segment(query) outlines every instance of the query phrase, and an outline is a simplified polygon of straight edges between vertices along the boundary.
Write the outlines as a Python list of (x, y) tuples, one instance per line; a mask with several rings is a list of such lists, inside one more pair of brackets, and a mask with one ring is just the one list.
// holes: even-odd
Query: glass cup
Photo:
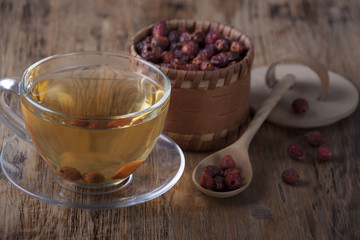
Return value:
[(24, 73), (20, 82), (10, 78), (2, 79), (0, 85), (3, 93), (10, 91), (17, 93), (20, 97), (22, 117), (15, 114), (2, 97), (0, 101), (0, 121), (16, 135), (28, 142), (34, 144), (45, 162), (61, 180), (78, 187), (97, 188), (116, 186), (126, 179), (137, 169), (150, 153), (162, 131), (168, 108), (171, 85), (166, 75), (153, 65), (142, 60), (122, 54), (106, 52), (77, 52), (52, 56), (39, 61), (28, 68)]

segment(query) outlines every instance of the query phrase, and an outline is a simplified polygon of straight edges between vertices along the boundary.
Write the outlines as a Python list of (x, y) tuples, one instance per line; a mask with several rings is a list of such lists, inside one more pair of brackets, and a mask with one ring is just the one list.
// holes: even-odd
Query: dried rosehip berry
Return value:
[(216, 40), (215, 44), (216, 48), (219, 52), (226, 51), (228, 51), (230, 49), (231, 41), (229, 39), (225, 38), (221, 38), (217, 40)]
[(169, 42), (174, 43), (179, 41), (180, 32), (176, 30), (171, 30), (168, 36), (168, 38)]
[(118, 170), (111, 178), (112, 179), (122, 179), (126, 178), (132, 174), (144, 161), (145, 160), (135, 160), (125, 165)]
[(206, 44), (210, 44), (214, 43), (223, 36), (221, 34), (219, 31), (215, 30), (214, 30), (212, 31), (211, 31), (207, 34), (205, 38), (205, 42)]
[(178, 58), (173, 58), (175, 59), (172, 59), (170, 63), (172, 66), (179, 65), (183, 65), (186, 63), (184, 61)]
[(178, 30), (180, 34), (185, 33), (183, 32), (188, 32), (188, 30), (187, 29), (183, 27), (179, 27)]
[(298, 181), (299, 177), (298, 172), (296, 170), (292, 169), (288, 169), (284, 171), (281, 176), (283, 182), (287, 183), (285, 184), (291, 184), (289, 185), (296, 183)]
[(82, 179), (85, 183), (90, 184), (98, 184), (102, 183), (105, 179), (105, 178), (103, 174), (99, 172), (87, 172), (82, 175)]
[(167, 36), (168, 32), (168, 29), (167, 24), (165, 20), (161, 20), (155, 24), (152, 30), (152, 34), (154, 37), (157, 36)]
[(206, 49), (203, 49), (199, 51), (196, 57), (203, 59), (206, 59), (207, 60), (211, 58), (211, 56), (212, 56), (210, 51)]
[(159, 36), (154, 36), (152, 39), (151, 44), (156, 47), (162, 50), (164, 50), (169, 46), (169, 42), (167, 38), (167, 37), (162, 36), (158, 35)]
[(79, 171), (75, 168), (67, 166), (60, 167), (62, 168), (57, 169), (57, 173), (61, 176), (71, 181), (76, 181), (80, 179), (81, 179), (82, 175), (81, 175), (80, 171)]
[(163, 67), (167, 68), (171, 68), (173, 66), (169, 63), (160, 63), (160, 66)]
[(149, 36), (147, 37), (142, 41), (140, 42), (135, 45), (136, 50), (140, 55), (143, 48), (147, 43), (151, 43), (151, 39), (153, 39)]
[(201, 69), (201, 66), (202, 62), (206, 59), (204, 59), (200, 57), (196, 57), (194, 58), (193, 58), (191, 62), (192, 62), (192, 64), (196, 65), (199, 70)]
[(205, 37), (206, 37), (204, 32), (202, 30), (199, 30), (195, 31), (192, 35), (192, 40), (200, 46), (203, 46), (205, 42)]
[(224, 170), (228, 168), (236, 168), (236, 166), (235, 161), (234, 161), (232, 156), (229, 154), (225, 154), (227, 155), (224, 155), (220, 163), (220, 168)]
[(210, 71), (214, 70), (214, 66), (213, 65), (210, 61), (206, 60), (204, 60), (201, 64), (200, 70), (201, 69), (203, 71)]
[(161, 59), (161, 50), (155, 47), (151, 44), (147, 43), (143, 48), (141, 54), (141, 56), (145, 59), (154, 63), (158, 63)]
[(246, 53), (246, 47), (244, 43), (240, 41), (233, 41), (230, 46), (230, 50), (234, 52), (236, 52), (242, 55), (243, 55), (245, 51)]
[(235, 61), (239, 61), (241, 58), (240, 54), (236, 52), (230, 51), (229, 51), (225, 53), (229, 60), (231, 62)]
[(308, 111), (309, 107), (309, 105), (307, 101), (305, 99), (299, 98), (300, 99), (295, 99), (292, 104), (292, 108), (294, 112), (298, 114), (302, 114)]
[(324, 146), (320, 146), (318, 149), (318, 160), (322, 161), (320, 162), (325, 162), (330, 160), (333, 154), (332, 152), (328, 147)]
[(212, 180), (214, 180), (214, 184), (213, 189), (216, 191), (222, 191), (225, 187), (225, 178), (222, 176), (217, 176)]
[(324, 142), (324, 138), (320, 132), (316, 131), (311, 131), (306, 134), (305, 135), (306, 140), (310, 146), (317, 147), (323, 144)]
[(172, 51), (164, 51), (162, 54), (162, 63), (169, 63), (174, 59), (176, 58), (175, 53)]
[(233, 167), (231, 167), (224, 170), (224, 176), (226, 176), (231, 173), (235, 173), (241, 175), (241, 170), (237, 168)]
[(206, 45), (204, 49), (208, 51), (209, 53), (207, 54), (211, 55), (207, 58), (209, 58), (216, 54), (217, 53), (217, 49), (215, 45), (216, 44), (210, 44)]
[(221, 175), (222, 171), (220, 168), (214, 165), (208, 165), (203, 169), (202, 174), (210, 175), (208, 176), (214, 177), (220, 175)]
[(176, 58), (181, 59), (184, 63), (184, 64), (189, 61), (190, 57), (182, 52), (181, 50), (177, 50), (177, 49), (174, 51)]
[(182, 49), (183, 43), (176, 42), (172, 42), (170, 45), (170, 49), (171, 51), (180, 50)]
[(288, 145), (287, 151), (288, 155), (292, 158), (299, 161), (303, 161), (305, 159), (306, 155), (304, 148), (299, 144), (295, 143)]
[(210, 62), (216, 67), (222, 68), (227, 66), (227, 65), (229, 61), (229, 60), (225, 53), (222, 52), (218, 54), (212, 57), (211, 56)]
[(210, 176), (206, 174), (202, 174), (200, 181), (200, 185), (205, 188), (208, 189), (212, 190), (213, 189), (215, 184), (214, 181), (213, 177)]
[(181, 33), (181, 34), (179, 38), (179, 42), (188, 42), (190, 41), (192, 37), (190, 33), (186, 32), (185, 32)]
[(198, 51), (198, 45), (194, 42), (190, 41), (183, 45), (182, 50), (181, 48), (182, 53), (190, 57), (190, 58), (194, 58), (196, 55)]
[(196, 64), (185, 64), (185, 70), (192, 71), (196, 71), (200, 69)]
[(243, 182), (243, 181), (242, 177), (238, 174), (234, 173), (230, 173), (226, 176), (225, 177), (225, 185), (228, 190), (234, 190), (240, 188)]

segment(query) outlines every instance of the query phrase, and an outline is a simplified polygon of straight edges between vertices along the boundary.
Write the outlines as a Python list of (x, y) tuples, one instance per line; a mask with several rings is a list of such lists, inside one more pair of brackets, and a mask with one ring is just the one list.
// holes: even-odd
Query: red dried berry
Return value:
[(170, 49), (171, 51), (180, 50), (182, 49), (183, 44), (178, 42), (172, 42), (170, 45)]
[(160, 63), (160, 66), (163, 67), (167, 68), (171, 68), (173, 66), (169, 63)]
[(206, 44), (210, 44), (214, 43), (223, 36), (221, 34), (219, 31), (214, 30), (212, 31), (211, 31), (207, 34), (205, 38), (205, 42)]
[(214, 70), (214, 66), (213, 65), (210, 61), (206, 60), (204, 60), (201, 64), (200, 70), (201, 69), (203, 71), (210, 71)]
[(210, 56), (207, 58), (209, 58), (216, 54), (217, 53), (217, 49), (215, 45), (216, 44), (210, 44), (206, 45), (204, 49), (208, 51)]
[(210, 175), (208, 176), (214, 177), (222, 174), (222, 170), (218, 167), (214, 165), (207, 165), (204, 169), (202, 173), (203, 174)]
[(231, 167), (232, 168), (228, 168), (224, 170), (224, 176), (226, 176), (231, 173), (235, 173), (241, 175), (241, 170), (237, 168)]
[(174, 59), (176, 58), (175, 53), (172, 51), (164, 51), (162, 54), (162, 63), (169, 63)]
[(142, 41), (138, 43), (135, 45), (136, 50), (140, 55), (143, 48), (147, 43), (151, 43), (151, 40), (152, 38), (148, 36), (149, 37), (147, 37)]
[(228, 51), (230, 49), (231, 41), (229, 39), (225, 38), (221, 38), (217, 40), (216, 40), (215, 44), (216, 48), (219, 52)]
[(154, 63), (158, 63), (161, 59), (161, 50), (155, 47), (151, 44), (147, 43), (143, 48), (141, 52), (141, 56), (145, 59)]
[(210, 176), (206, 174), (202, 174), (200, 181), (200, 185), (205, 188), (208, 189), (212, 190), (213, 189), (215, 184), (214, 181), (213, 177)]
[(216, 67), (222, 68), (227, 66), (227, 65), (229, 61), (229, 60), (225, 53), (222, 52), (218, 54), (212, 57), (211, 56), (210, 62)]
[(291, 184), (289, 185), (296, 183), (298, 181), (299, 177), (298, 172), (296, 170), (292, 169), (288, 169), (284, 171), (281, 176), (283, 182), (287, 183), (285, 184)]
[(187, 29), (183, 27), (179, 27), (178, 30), (180, 34), (185, 33), (183, 32), (188, 32), (188, 30)]
[(179, 37), (179, 42), (184, 42), (182, 43), (187, 42), (188, 42), (190, 41), (192, 37), (190, 33), (186, 32), (183, 32)]
[(152, 34), (154, 37), (157, 36), (164, 36), (166, 37), (168, 33), (168, 29), (167, 24), (165, 20), (161, 20), (155, 24), (152, 30)]
[(225, 154), (227, 155), (224, 155), (220, 163), (220, 168), (224, 170), (228, 168), (236, 168), (236, 166), (235, 162), (230, 154)]
[(318, 160), (322, 161), (320, 162), (325, 162), (330, 160), (333, 154), (331, 150), (327, 147), (326, 146), (322, 146), (318, 148)]
[(305, 135), (306, 140), (310, 146), (317, 147), (323, 144), (324, 142), (324, 138), (320, 132), (316, 131), (311, 131), (306, 134)]
[(303, 161), (305, 159), (306, 155), (304, 148), (299, 144), (295, 143), (288, 145), (287, 151), (288, 155), (292, 158), (299, 161)]
[(172, 62), (170, 62), (171, 66), (175, 69), (183, 69), (183, 67), (181, 66), (185, 65), (185, 62), (183, 60), (176, 58), (170, 61)]
[(185, 64), (185, 70), (192, 71), (196, 71), (200, 69), (196, 64), (195, 64), (189, 63), (191, 64)]
[(169, 46), (169, 42), (167, 37), (162, 36), (158, 35), (159, 36), (154, 36), (152, 39), (151, 44), (155, 46), (156, 47), (157, 47), (162, 50), (164, 50)]
[(239, 61), (241, 58), (240, 54), (236, 52), (230, 51), (229, 51), (225, 53), (228, 58), (230, 62), (235, 61)]
[(292, 104), (292, 108), (294, 112), (298, 114), (302, 114), (308, 111), (309, 107), (309, 105), (307, 101), (305, 99), (299, 98), (300, 99), (295, 99)]
[(238, 174), (234, 173), (230, 173), (226, 176), (225, 177), (225, 185), (228, 190), (234, 190), (240, 188), (243, 182), (243, 181), (242, 177)]
[(168, 38), (169, 42), (173, 43), (174, 42), (178, 42), (180, 34), (180, 32), (176, 30), (171, 30), (168, 36)]
[(213, 177), (214, 183), (213, 189), (216, 191), (222, 191), (225, 187), (225, 178), (222, 176), (216, 176), (214, 179)]
[(194, 58), (196, 55), (198, 51), (198, 45), (194, 42), (190, 41), (192, 42), (186, 42), (188, 43), (184, 44), (181, 50), (183, 54), (185, 54), (191, 58)]
[(203, 46), (205, 42), (205, 37), (206, 37), (204, 32), (201, 30), (197, 30), (199, 31), (195, 31), (192, 35), (192, 40), (200, 46)]
[(196, 57), (192, 59), (191, 63), (196, 65), (198, 69), (201, 69), (201, 65), (202, 63), (205, 59), (200, 57)]
[(210, 59), (212, 55), (211, 55), (210, 51), (207, 50), (207, 49), (203, 49), (199, 51), (196, 57), (203, 59), (207, 59), (206, 60)]
[(181, 50), (177, 50), (177, 49), (174, 51), (176, 58), (181, 59), (184, 63), (184, 64), (189, 61), (190, 57), (182, 52)]
[(244, 43), (240, 41), (233, 41), (231, 44), (230, 49), (231, 51), (236, 52), (242, 55), (244, 55), (244, 52), (246, 52), (246, 47)]

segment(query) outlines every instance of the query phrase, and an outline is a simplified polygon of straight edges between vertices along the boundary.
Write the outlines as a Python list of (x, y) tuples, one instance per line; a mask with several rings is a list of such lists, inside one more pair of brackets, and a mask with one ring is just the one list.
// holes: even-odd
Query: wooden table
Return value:
[[(337, 123), (317, 129), (326, 137), (326, 144), (335, 152), (331, 162), (320, 164), (316, 159), (316, 152), (307, 146), (307, 159), (303, 164), (292, 160), (286, 154), (287, 144), (294, 142), (304, 142), (303, 136), (308, 130), (283, 127), (266, 122), (253, 140), (249, 149), (254, 171), (253, 181), (248, 189), (236, 197), (225, 199), (216, 199), (205, 196), (196, 189), (191, 180), (191, 173), (198, 162), (208, 154), (185, 152), (186, 164), (185, 171), (179, 182), (165, 194), (151, 201), (131, 207), (109, 210), (95, 210), (77, 209), (53, 205), (30, 196), (13, 187), (0, 170), (0, 239), (360, 239), (360, 159), (359, 136), (360, 109), (358, 107), (353, 115)], [(11, 76), (20, 76), (29, 65), (47, 56), (63, 52), (89, 50), (128, 51), (128, 42), (132, 35), (142, 28), (161, 19), (185, 18), (217, 21), (232, 25), (248, 34), (256, 47), (254, 67), (266, 65), (285, 53), (290, 52), (312, 56), (330, 69), (348, 78), (359, 88), (360, 82), (360, 2), (356, 0), (343, 0), (335, 1), (321, 0), (211, 1), (202, 0), (172, 1), (153, 0), (149, 1), (132, 0), (80, 1), (65, 0), (59, 1), (33, 0), (0, 0), (0, 77)], [(280, 179), (281, 172), (288, 168), (298, 169), (302, 182), (294, 186), (285, 185)], [(13, 135), (4, 126), (0, 124), (0, 150)]]

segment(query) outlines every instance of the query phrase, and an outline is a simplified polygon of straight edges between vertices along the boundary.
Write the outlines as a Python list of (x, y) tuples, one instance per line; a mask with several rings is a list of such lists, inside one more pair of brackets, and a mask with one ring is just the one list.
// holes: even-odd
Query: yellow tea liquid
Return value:
[[(117, 171), (127, 165), (136, 165), (130, 162), (139, 163), (148, 156), (162, 130), (168, 107), (168, 101), (156, 109), (133, 117), (121, 118), (116, 116), (137, 112), (146, 109), (159, 101), (164, 95), (163, 89), (154, 81), (132, 73), (125, 74), (118, 79), (75, 78), (69, 73), (64, 72), (43, 78), (33, 84), (28, 94), (36, 103), (54, 111), (53, 113), (35, 108), (22, 97), (21, 102), (23, 114), (28, 130), (33, 141), (42, 156), (53, 169), (58, 171), (65, 167), (78, 171), (76, 177), (81, 173), (82, 178), (67, 178), (78, 183), (93, 184), (109, 184), (123, 181), (117, 178)], [(84, 173), (100, 173), (104, 178), (90, 183), (84, 180)], [(114, 116), (108, 120), (102, 117)]]

